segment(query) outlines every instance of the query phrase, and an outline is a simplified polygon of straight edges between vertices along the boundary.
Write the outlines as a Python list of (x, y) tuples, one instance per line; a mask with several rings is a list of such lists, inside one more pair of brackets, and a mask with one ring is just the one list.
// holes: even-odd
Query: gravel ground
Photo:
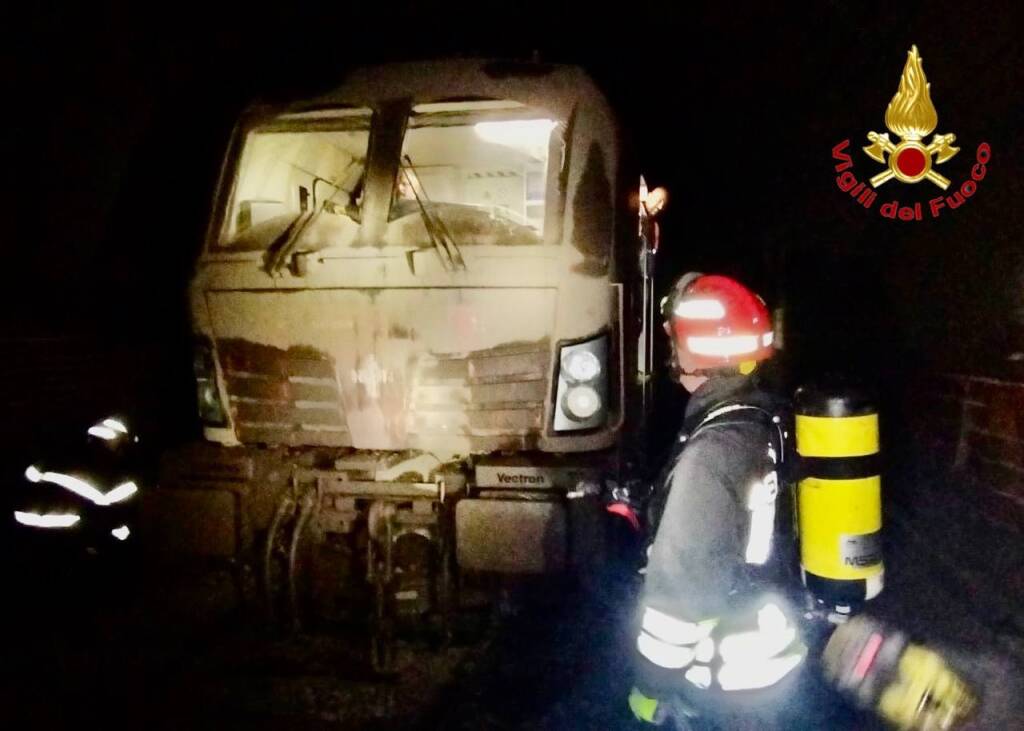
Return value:
[[(72, 728), (95, 722), (107, 728), (388, 729), (634, 729), (624, 702), (630, 684), (628, 620), (633, 601), (628, 588), (598, 596), (575, 590), (534, 592), (500, 616), (476, 617), (478, 628), (439, 650), (423, 642), (402, 645), (397, 675), (373, 679), (367, 671), (366, 642), (359, 633), (339, 628), (284, 638), (234, 611), (228, 577), (207, 574), (202, 581), (172, 582), (138, 581), (138, 564), (107, 565), (97, 559), (69, 564), (59, 560), (43, 565), (8, 565), (7, 625), (12, 631), (5, 655), (0, 696), (9, 728)], [(944, 649), (984, 697), (982, 710), (972, 729), (1018, 729), (1024, 716), (1021, 670), (1024, 644), (1017, 628), (979, 596), (980, 587), (964, 590), (935, 551), (928, 532), (898, 515), (888, 529), (887, 590), (873, 605), (873, 613)], [(802, 699), (806, 729), (873, 729), (878, 724), (850, 711), (831, 693), (814, 683)]]

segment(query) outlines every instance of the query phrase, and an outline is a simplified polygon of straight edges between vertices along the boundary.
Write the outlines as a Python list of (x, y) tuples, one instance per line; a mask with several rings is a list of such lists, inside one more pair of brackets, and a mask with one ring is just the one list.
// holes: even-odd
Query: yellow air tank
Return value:
[(802, 577), (805, 587), (820, 602), (845, 612), (878, 595), (883, 588), (882, 527), (878, 415), (870, 400), (855, 389), (808, 386), (798, 389), (795, 396), (796, 448), (800, 458), (797, 511)]

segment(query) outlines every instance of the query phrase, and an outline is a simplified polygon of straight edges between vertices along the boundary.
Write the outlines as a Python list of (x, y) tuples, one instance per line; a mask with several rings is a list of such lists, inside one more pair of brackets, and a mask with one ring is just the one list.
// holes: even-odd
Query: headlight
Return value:
[(219, 393), (217, 386), (213, 350), (211, 343), (205, 339), (198, 339), (195, 344), (193, 367), (197, 389), (197, 404), (200, 418), (204, 425), (211, 426), (225, 426), (227, 422), (226, 414)]
[(574, 350), (567, 354), (562, 363), (563, 369), (568, 380), (580, 383), (591, 381), (601, 374), (601, 362), (593, 352), (586, 350)]
[(566, 395), (564, 408), (568, 416), (578, 421), (586, 421), (595, 415), (601, 409), (602, 400), (595, 390), (588, 385), (571, 387)]
[(201, 419), (206, 423), (214, 425), (224, 424), (224, 413), (215, 381), (211, 380), (198, 380), (197, 385), (198, 406)]
[(602, 427), (606, 422), (608, 415), (608, 335), (601, 335), (586, 341), (563, 345), (559, 349), (559, 367), (555, 397), (553, 427), (556, 432), (568, 432)]

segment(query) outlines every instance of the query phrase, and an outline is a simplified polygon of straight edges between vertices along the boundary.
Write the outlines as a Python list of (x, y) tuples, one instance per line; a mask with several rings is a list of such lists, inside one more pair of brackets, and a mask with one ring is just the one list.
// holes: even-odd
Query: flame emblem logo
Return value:
[(933, 132), (938, 123), (937, 113), (930, 97), (930, 85), (925, 76), (920, 55), (915, 44), (908, 53), (908, 58), (900, 80), (898, 90), (888, 105), (885, 114), (885, 126), (901, 140), (894, 145), (887, 133), (868, 132), (867, 138), (872, 144), (862, 149), (867, 155), (878, 162), (888, 165), (888, 169), (870, 178), (871, 185), (876, 188), (893, 178), (905, 183), (916, 183), (926, 178), (945, 191), (951, 182), (932, 168), (933, 164), (941, 164), (953, 157), (960, 149), (952, 146), (956, 139), (955, 134), (935, 134), (929, 144), (924, 144), (923, 139)]

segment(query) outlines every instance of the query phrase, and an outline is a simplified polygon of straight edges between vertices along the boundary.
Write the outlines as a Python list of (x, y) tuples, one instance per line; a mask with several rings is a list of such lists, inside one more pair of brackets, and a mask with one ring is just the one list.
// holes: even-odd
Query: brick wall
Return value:
[(997, 504), (1011, 513), (1019, 520), (1024, 517), (1024, 384), (981, 378), (961, 378), (963, 391), (962, 400), (964, 408), (957, 466), (968, 468), (992, 486), (992, 492)]
[(942, 568), (935, 575), (949, 578), (952, 587), (971, 599), (972, 605), (990, 624), (1019, 635), (1024, 634), (1024, 533), (1024, 382), (965, 375), (942, 375), (918, 380), (903, 393), (903, 413), (888, 415), (904, 421), (902, 433), (909, 437), (909, 449), (902, 450), (886, 478), (891, 528), (920, 542), (933, 562)]
[(918, 457), (929, 461), (934, 466), (972, 484), (971, 503), (991, 521), (1024, 531), (1024, 383), (968, 375), (948, 375), (929, 379), (918, 385), (909, 395), (908, 414), (917, 443)]

